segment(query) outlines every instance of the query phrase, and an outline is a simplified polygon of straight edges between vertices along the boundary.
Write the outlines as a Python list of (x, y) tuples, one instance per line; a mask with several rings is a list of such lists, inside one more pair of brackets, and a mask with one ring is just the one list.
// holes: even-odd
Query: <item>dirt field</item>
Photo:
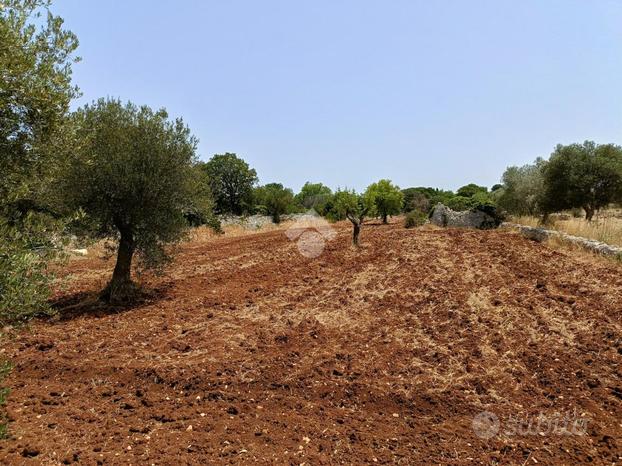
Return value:
[[(344, 224), (319, 258), (304, 258), (282, 230), (186, 243), (167, 277), (145, 277), (153, 296), (131, 309), (69, 308), (57, 322), (37, 322), (2, 346), (16, 366), (6, 382), (11, 388), (8, 406), (12, 439), (0, 442), (0, 461), (4, 464), (198, 464), (213, 463), (332, 464), (388, 463), (415, 464), (619, 464), (622, 460), (622, 275), (620, 266), (533, 243), (512, 233), (430, 229), (405, 230), (400, 224), (365, 226), (360, 252), (349, 247), (349, 226)], [(100, 289), (111, 270), (111, 263), (93, 258), (73, 261), (66, 269), (68, 285), (56, 295), (61, 308), (86, 298), (81, 292)], [(474, 417), (485, 411), (494, 414), (489, 425), (473, 424)], [(558, 416), (572, 420), (554, 425)]]

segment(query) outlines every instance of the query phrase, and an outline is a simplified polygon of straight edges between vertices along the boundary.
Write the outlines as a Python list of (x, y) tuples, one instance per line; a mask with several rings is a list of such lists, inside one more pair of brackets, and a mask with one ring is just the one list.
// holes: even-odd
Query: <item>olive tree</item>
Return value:
[(333, 210), (336, 218), (347, 218), (353, 225), (352, 243), (358, 248), (361, 229), (366, 217), (375, 214), (375, 207), (368, 197), (358, 194), (353, 190), (344, 190), (338, 189), (334, 195), (333, 200)]
[(381, 217), (384, 224), (388, 223), (388, 216), (401, 213), (404, 195), (398, 186), (393, 185), (390, 180), (383, 179), (368, 186), (364, 194), (367, 204), (374, 206), (377, 214)]
[(507, 168), (502, 177), (503, 183), (500, 188), (494, 191), (498, 205), (509, 213), (517, 215), (528, 215), (535, 216), (540, 214), (542, 210), (543, 193), (544, 191), (543, 168), (546, 162), (539, 157), (533, 164), (528, 164), (520, 167), (512, 166)]
[(611, 203), (622, 199), (622, 147), (611, 144), (598, 145), (591, 141), (586, 141), (582, 144), (558, 145), (543, 169), (543, 181), (544, 185), (543, 208), (545, 214), (561, 210), (575, 208), (584, 208), (586, 220), (591, 221), (595, 212)]
[(52, 232), (58, 232), (62, 225), (54, 205), (51, 193), (57, 171), (59, 156), (63, 152), (68, 134), (66, 127), (70, 102), (79, 92), (71, 83), (72, 64), (78, 59), (73, 55), (78, 45), (77, 36), (63, 28), (63, 20), (49, 11), (50, 2), (45, 0), (2, 0), (0, 4), (0, 324), (24, 320), (47, 309), (48, 275), (46, 265), (52, 255)]
[(145, 267), (151, 268), (161, 266), (169, 257), (164, 246), (181, 239), (187, 225), (182, 212), (191, 204), (195, 209), (202, 204), (197, 201), (204, 189), (197, 181), (197, 172), (194, 168), (196, 141), (181, 119), (169, 120), (165, 110), (154, 111), (145, 106), (139, 107), (131, 103), (123, 104), (119, 101), (102, 99), (78, 110), (75, 116), (76, 134), (79, 145), (67, 168), (64, 191), (68, 205), (85, 213), (96, 225), (88, 233), (95, 237), (110, 237), (118, 239), (117, 259), (112, 278), (102, 294), (104, 300), (115, 303), (124, 302), (133, 295), (135, 288), (131, 278), (131, 268), (134, 255), (138, 253)]

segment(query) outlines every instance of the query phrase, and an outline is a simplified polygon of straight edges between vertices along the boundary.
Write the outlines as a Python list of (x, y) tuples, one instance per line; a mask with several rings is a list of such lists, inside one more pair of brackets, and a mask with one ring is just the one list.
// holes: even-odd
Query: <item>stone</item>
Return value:
[(429, 221), (437, 226), (448, 227), (475, 228), (478, 229), (491, 229), (498, 227), (498, 222), (490, 215), (482, 211), (474, 209), (468, 211), (458, 212), (453, 210), (441, 203), (439, 203), (435, 206)]

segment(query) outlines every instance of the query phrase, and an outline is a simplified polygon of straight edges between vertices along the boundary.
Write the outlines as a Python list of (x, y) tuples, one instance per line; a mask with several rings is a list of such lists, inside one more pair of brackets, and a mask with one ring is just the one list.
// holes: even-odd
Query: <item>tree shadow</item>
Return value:
[(60, 297), (50, 303), (52, 309), (55, 313), (47, 319), (52, 322), (67, 321), (86, 316), (87, 317), (99, 318), (122, 313), (147, 305), (165, 298), (170, 287), (166, 284), (155, 288), (148, 289), (144, 288), (140, 288), (132, 299), (125, 303), (112, 305), (100, 299), (101, 291), (83, 291)]

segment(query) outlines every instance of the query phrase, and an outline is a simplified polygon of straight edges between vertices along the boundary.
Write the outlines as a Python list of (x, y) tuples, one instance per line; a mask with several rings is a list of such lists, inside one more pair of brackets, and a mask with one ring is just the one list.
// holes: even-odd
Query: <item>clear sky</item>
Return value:
[(497, 182), (507, 165), (523, 164), (550, 153), (556, 144), (588, 140), (622, 143), (622, 0), (403, 0), (280, 0), (169, 0), (55, 0), (53, 9), (79, 37), (81, 62), (74, 67), (75, 82), (84, 93), (80, 103), (107, 96), (168, 109), (170, 116), (182, 116), (199, 140), (199, 155), (206, 160), (215, 153), (236, 152), (258, 171), (261, 183), (277, 181), (297, 190), (306, 180), (361, 189), (379, 178), (390, 178), (402, 187), (425, 185), (454, 189), (471, 181), (489, 186)]

